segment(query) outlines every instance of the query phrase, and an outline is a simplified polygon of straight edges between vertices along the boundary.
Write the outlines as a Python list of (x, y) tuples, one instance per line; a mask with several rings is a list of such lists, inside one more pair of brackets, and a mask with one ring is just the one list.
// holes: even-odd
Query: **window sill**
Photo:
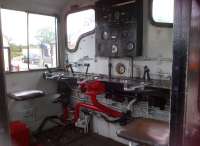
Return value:
[[(38, 72), (47, 71), (47, 69), (33, 69), (35, 70), (30, 70), (24, 71), (14, 72), (6, 71), (5, 74), (7, 75), (12, 74), (16, 74), (25, 73)], [(49, 68), (52, 69), (55, 70), (53, 69), (58, 69), (58, 67), (56, 68)]]

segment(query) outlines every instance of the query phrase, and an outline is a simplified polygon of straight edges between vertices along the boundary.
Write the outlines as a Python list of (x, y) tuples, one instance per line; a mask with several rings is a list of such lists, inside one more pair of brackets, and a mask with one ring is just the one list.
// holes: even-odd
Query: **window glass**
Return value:
[(3, 40), (4, 54), (5, 70), (13, 72), (22, 71), (26, 71), (30, 69), (40, 69), (44, 68), (45, 64), (52, 68), (57, 67), (57, 21), (56, 17), (43, 15), (33, 14), (28, 13), (19, 11), (5, 9), (1, 9), (1, 16), (2, 26)]
[(152, 9), (152, 16), (154, 21), (158, 23), (173, 23), (174, 5), (174, 0), (153, 0)]
[(12, 10), (1, 9), (2, 28), (3, 38), (3, 42), (4, 48), (9, 48), (9, 49), (5, 50), (4, 51), (5, 56), (4, 57), (6, 62), (5, 66), (7, 67), (10, 66), (6, 63), (10, 62), (6, 59), (9, 58), (8, 54), (8, 50), (10, 49), (10, 61), (11, 65), (10, 71), (24, 71), (28, 70), (28, 64), (25, 62), (23, 62), (23, 58), (26, 54), (27, 56), (27, 16), (25, 12), (21, 12)]
[(52, 68), (57, 66), (57, 55), (56, 57), (57, 52), (56, 33), (56, 18), (51, 16), (47, 16), (35, 14), (29, 14), (29, 60), (29, 65), (30, 69), (39, 69), (44, 68), (45, 64)]
[(83, 34), (93, 30), (95, 27), (95, 11), (92, 9), (88, 9), (90, 10), (79, 11), (81, 12), (72, 13), (67, 16), (66, 24), (67, 30), (67, 46), (69, 50), (71, 50), (75, 49), (77, 41), (78, 41), (79, 37)]

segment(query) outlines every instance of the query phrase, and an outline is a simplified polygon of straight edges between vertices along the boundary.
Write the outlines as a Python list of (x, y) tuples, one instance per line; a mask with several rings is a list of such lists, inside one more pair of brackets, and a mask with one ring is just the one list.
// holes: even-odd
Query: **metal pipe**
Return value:
[(109, 79), (112, 79), (112, 67), (111, 58), (109, 58), (108, 69), (108, 73)]

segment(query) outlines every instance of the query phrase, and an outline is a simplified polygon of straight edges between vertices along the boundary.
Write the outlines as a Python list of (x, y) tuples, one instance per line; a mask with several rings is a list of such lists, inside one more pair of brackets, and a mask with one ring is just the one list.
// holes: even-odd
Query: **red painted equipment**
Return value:
[(27, 128), (26, 124), (23, 123), (19, 121), (14, 121), (16, 122), (11, 122), (10, 125), (11, 138), (12, 140), (13, 146), (30, 146), (30, 133), (29, 128)]
[(75, 110), (75, 123), (79, 118), (80, 108), (86, 108), (95, 111), (103, 113), (111, 117), (118, 118), (120, 118), (122, 115), (122, 113), (112, 109), (104, 105), (99, 102), (98, 101), (96, 97), (97, 95), (102, 94), (106, 92), (106, 88), (104, 84), (100, 81), (94, 80), (96, 81), (91, 81), (85, 82), (80, 84), (80, 88), (82, 92), (85, 92), (85, 95), (90, 97), (92, 104), (85, 103), (81, 102), (76, 105)]

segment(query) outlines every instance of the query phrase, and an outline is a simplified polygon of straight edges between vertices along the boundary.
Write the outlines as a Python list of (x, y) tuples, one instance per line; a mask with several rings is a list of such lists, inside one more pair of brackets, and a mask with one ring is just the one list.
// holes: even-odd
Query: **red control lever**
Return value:
[(79, 119), (80, 109), (81, 107), (84, 108), (99, 112), (103, 113), (111, 117), (117, 118), (118, 117), (120, 118), (122, 115), (122, 113), (118, 111), (112, 109), (104, 105), (99, 102), (98, 101), (96, 97), (101, 94), (105, 93), (106, 92), (106, 88), (104, 84), (100, 81), (96, 80), (95, 81), (91, 81), (85, 82), (80, 84), (81, 91), (86, 93), (85, 94), (85, 95), (90, 97), (92, 104), (91, 104), (80, 102), (75, 106), (75, 122)]

